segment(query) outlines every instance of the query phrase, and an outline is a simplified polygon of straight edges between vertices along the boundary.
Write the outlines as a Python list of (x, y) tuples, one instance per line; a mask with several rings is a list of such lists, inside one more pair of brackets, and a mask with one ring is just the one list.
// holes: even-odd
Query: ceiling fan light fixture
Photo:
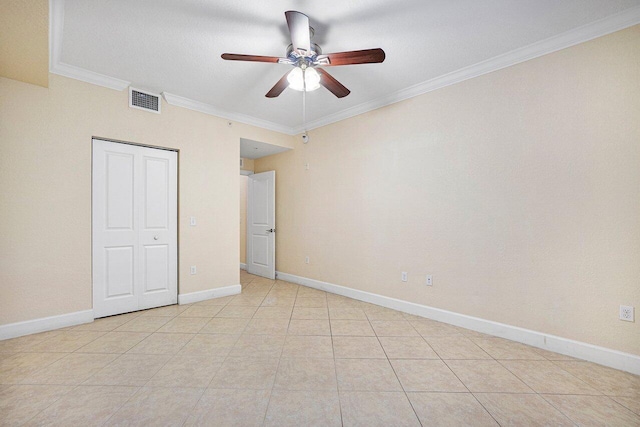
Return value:
[(221, 55), (222, 59), (226, 60), (260, 62), (286, 64), (294, 67), (292, 71), (285, 73), (265, 95), (268, 98), (276, 98), (288, 87), (297, 91), (312, 91), (317, 89), (322, 85), (338, 98), (343, 98), (351, 93), (348, 89), (326, 71), (323, 67), (357, 64), (365, 64), (380, 63), (385, 60), (385, 52), (380, 48), (324, 54), (319, 46), (311, 41), (314, 31), (310, 26), (308, 16), (300, 12), (291, 10), (284, 13), (291, 38), (291, 42), (286, 51), (286, 57), (282, 58), (273, 56), (252, 55), (225, 53)]
[[(289, 87), (297, 91), (304, 91), (306, 85), (306, 92), (317, 90), (316, 89), (320, 88), (320, 76), (314, 68), (308, 67), (303, 71), (300, 67), (296, 67), (287, 75), (287, 80), (289, 83)], [(304, 76), (304, 84), (303, 81), (303, 74)]]

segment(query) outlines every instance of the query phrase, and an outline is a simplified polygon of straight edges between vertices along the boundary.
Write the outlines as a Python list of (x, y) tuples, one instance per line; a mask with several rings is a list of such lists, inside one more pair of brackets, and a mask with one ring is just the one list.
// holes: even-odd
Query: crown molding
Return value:
[(124, 90), (130, 86), (131, 82), (126, 81), (101, 74), (67, 64), (61, 63), (57, 63), (50, 71), (51, 73), (71, 78), (92, 84), (120, 91)]
[(61, 53), (64, 22), (64, 0), (49, 0), (49, 70), (51, 71), (59, 60)]
[(349, 108), (310, 122), (293, 130), (295, 134), (303, 133), (304, 131), (321, 127), (417, 96), (523, 62), (548, 54), (636, 25), (640, 23), (640, 6), (638, 6), (566, 32), (492, 58), (395, 92), (391, 94)]
[[(640, 5), (594, 22), (552, 37), (460, 69), (378, 98), (337, 112), (309, 122), (304, 126), (292, 127), (275, 123), (247, 115), (221, 109), (210, 104), (163, 92), (162, 95), (169, 104), (205, 113), (226, 119), (290, 135), (295, 135), (311, 129), (315, 129), (448, 86), (517, 64), (585, 42), (635, 25), (640, 24)], [(131, 82), (115, 78), (61, 62), (62, 44), (64, 24), (64, 0), (49, 0), (50, 8), (50, 35), (49, 40), (50, 62), (50, 72), (89, 83), (121, 91), (130, 86)]]
[(163, 97), (168, 104), (189, 109), (229, 120), (246, 124), (286, 134), (293, 135), (293, 128), (250, 116), (221, 109), (209, 104), (172, 94), (166, 92), (162, 92)]

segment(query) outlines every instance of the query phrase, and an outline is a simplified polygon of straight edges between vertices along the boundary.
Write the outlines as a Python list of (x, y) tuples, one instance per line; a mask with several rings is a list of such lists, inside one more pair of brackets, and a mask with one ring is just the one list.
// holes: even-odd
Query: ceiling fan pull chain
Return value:
[(305, 135), (306, 133), (306, 81), (305, 70), (303, 70), (303, 93), (302, 91), (303, 105), (302, 111), (303, 113), (303, 128)]

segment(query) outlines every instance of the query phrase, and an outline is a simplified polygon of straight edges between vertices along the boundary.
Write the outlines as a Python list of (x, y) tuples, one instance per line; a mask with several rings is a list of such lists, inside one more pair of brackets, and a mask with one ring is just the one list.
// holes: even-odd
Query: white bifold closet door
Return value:
[(177, 153), (172, 151), (93, 139), (92, 199), (92, 254), (93, 300), (94, 318), (177, 303)]

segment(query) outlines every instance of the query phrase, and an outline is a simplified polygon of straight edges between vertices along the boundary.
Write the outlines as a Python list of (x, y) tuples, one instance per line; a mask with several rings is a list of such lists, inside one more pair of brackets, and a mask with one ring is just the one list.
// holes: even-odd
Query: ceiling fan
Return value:
[(291, 65), (295, 68), (283, 76), (271, 89), (265, 96), (269, 98), (274, 98), (278, 96), (288, 87), (300, 91), (311, 91), (317, 89), (322, 85), (340, 99), (351, 93), (348, 89), (321, 67), (370, 63), (382, 63), (385, 58), (385, 52), (379, 48), (326, 54), (322, 54), (321, 47), (311, 41), (314, 31), (309, 24), (309, 19), (305, 14), (295, 11), (287, 11), (285, 14), (292, 42), (287, 49), (285, 57), (262, 56), (225, 53), (221, 55), (222, 59), (244, 61), (278, 63)]

